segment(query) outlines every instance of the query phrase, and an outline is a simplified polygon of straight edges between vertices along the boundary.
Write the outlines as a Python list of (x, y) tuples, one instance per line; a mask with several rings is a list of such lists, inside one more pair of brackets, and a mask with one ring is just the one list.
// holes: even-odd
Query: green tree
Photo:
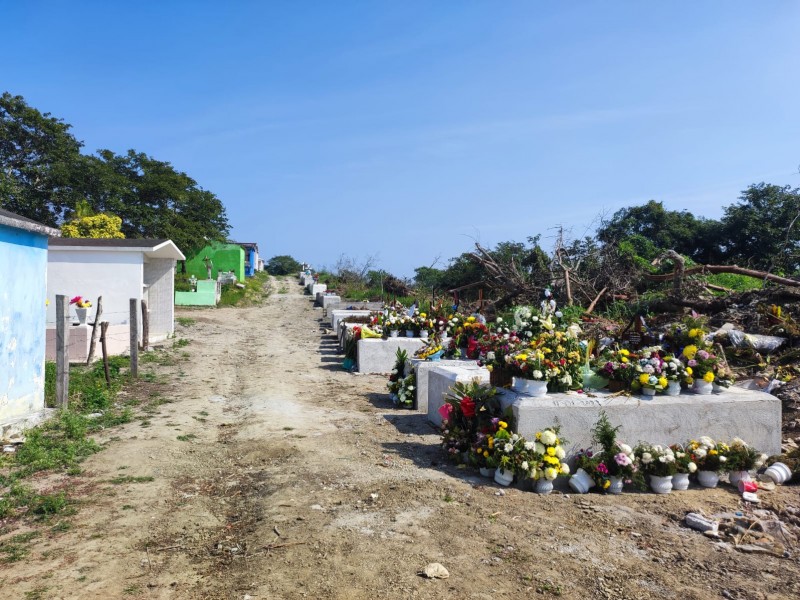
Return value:
[(303, 265), (291, 256), (287, 255), (278, 255), (271, 258), (265, 263), (265, 269), (269, 274), (277, 276), (288, 275), (298, 273)]
[(800, 188), (762, 183), (752, 185), (742, 192), (738, 203), (726, 207), (722, 221), (722, 242), (725, 260), (744, 266), (786, 274), (794, 274), (800, 272)]
[(98, 214), (79, 217), (69, 222), (62, 225), (61, 230), (63, 236), (70, 238), (108, 238), (120, 239), (126, 237), (120, 230), (123, 221), (117, 216), (105, 214)]
[(51, 226), (57, 226), (67, 209), (83, 196), (75, 187), (74, 170), (81, 157), (80, 152), (82, 145), (70, 132), (71, 126), (47, 113), (43, 113), (27, 105), (23, 97), (4, 92), (0, 98), (0, 202), (1, 207)]
[[(719, 256), (719, 222), (703, 218), (698, 218), (688, 211), (673, 211), (665, 209), (662, 202), (651, 200), (643, 205), (624, 208), (616, 212), (609, 221), (603, 224), (597, 231), (597, 238), (604, 243), (620, 243), (634, 236), (640, 237), (636, 244), (649, 255), (641, 257), (651, 260), (664, 250), (671, 249), (688, 256), (697, 262), (709, 263)], [(643, 244), (643, 239), (650, 242)]]

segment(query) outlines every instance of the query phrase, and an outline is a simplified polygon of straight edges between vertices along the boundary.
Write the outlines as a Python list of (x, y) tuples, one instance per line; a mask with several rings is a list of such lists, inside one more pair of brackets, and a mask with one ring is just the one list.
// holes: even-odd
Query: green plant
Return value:
[(112, 478), (109, 482), (115, 485), (127, 484), (134, 483), (142, 483), (151, 482), (155, 479), (151, 476), (132, 476), (126, 475), (124, 476), (119, 476)]
[(184, 327), (188, 327), (192, 326), (196, 324), (196, 320), (192, 318), (188, 317), (177, 317), (176, 320), (178, 324)]

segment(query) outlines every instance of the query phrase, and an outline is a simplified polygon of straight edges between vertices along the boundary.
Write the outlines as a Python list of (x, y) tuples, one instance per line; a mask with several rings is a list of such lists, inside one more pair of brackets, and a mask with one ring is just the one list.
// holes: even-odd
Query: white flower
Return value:
[(561, 466), (561, 472), (564, 474), (569, 474), (570, 472), (570, 468), (568, 464), (566, 463), (562, 463)]
[(519, 440), (520, 438), (519, 434), (515, 433), (511, 435), (511, 438), (512, 442), (515, 442)]
[(543, 375), (542, 371), (538, 370), (534, 370), (532, 373), (534, 379), (539, 380), (541, 380), (543, 376)]
[(536, 443), (535, 441), (535, 450), (537, 454), (545, 454), (546, 450), (545, 446), (541, 443), (537, 441)]
[(523, 461), (521, 465), (520, 464), (521, 468), (525, 471), (528, 471), (529, 469), (529, 465), (527, 461)]
[(533, 335), (531, 331), (526, 331), (525, 334), (525, 336), (529, 338)]
[(687, 466), (690, 473), (694, 473), (697, 469), (697, 465), (693, 462), (689, 462)]
[(658, 457), (658, 461), (662, 463), (664, 463), (668, 462), (667, 459), (666, 455), (662, 455)]
[(649, 452), (646, 452), (642, 454), (641, 461), (643, 464), (649, 464), (653, 461), (653, 457), (652, 456)]
[(702, 458), (706, 457), (707, 453), (706, 449), (702, 447), (700, 447), (695, 450), (695, 453), (696, 457), (702, 459)]
[(719, 458), (720, 463), (724, 463), (727, 462), (727, 457), (720, 455)]
[(486, 359), (490, 361), (494, 361), (496, 356), (494, 351), (489, 351), (488, 353), (487, 351)]
[(565, 452), (561, 446), (560, 445), (556, 447), (555, 451), (555, 455), (559, 460), (563, 460), (565, 456)]
[(540, 439), (543, 444), (549, 446), (554, 444), (557, 438), (555, 433), (551, 430), (545, 430), (542, 434)]
[(699, 442), (703, 445), (707, 447), (712, 447), (716, 446), (716, 445), (715, 441), (711, 438), (707, 436), (704, 436), (700, 437)]
[(513, 445), (509, 443), (506, 443), (503, 449), (505, 453), (510, 453), (513, 449)]
[(535, 448), (535, 444), (534, 442), (526, 441), (524, 445), (525, 449), (529, 451), (533, 450)]
[(500, 317), (497, 317), (496, 320), (497, 323), (502, 323), (503, 321), (504, 320)]
[(556, 311), (555, 314), (556, 317), (559, 318), (563, 317), (563, 313), (560, 311)]
[(568, 386), (572, 384), (573, 380), (571, 376), (567, 371), (564, 376), (561, 378), (561, 382)]
[(654, 369), (652, 365), (648, 364), (643, 367), (643, 372), (645, 373), (652, 374), (654, 373)]
[(632, 452), (632, 448), (626, 444), (622, 443), (618, 443), (618, 446), (621, 451), (627, 455), (630, 455)]

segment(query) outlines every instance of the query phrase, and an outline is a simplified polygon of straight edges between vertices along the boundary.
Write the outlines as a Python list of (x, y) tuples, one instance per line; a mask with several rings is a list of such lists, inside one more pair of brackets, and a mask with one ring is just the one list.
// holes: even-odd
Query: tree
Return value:
[(726, 261), (754, 268), (788, 274), (796, 274), (800, 269), (800, 188), (783, 187), (762, 182), (751, 186), (742, 192), (739, 203), (726, 207), (722, 221), (722, 244)]
[(699, 262), (708, 262), (719, 255), (719, 222), (703, 218), (698, 218), (688, 211), (671, 211), (665, 209), (662, 202), (651, 200), (644, 205), (622, 208), (614, 214), (610, 221), (603, 223), (597, 232), (597, 237), (602, 243), (615, 244), (638, 236), (639, 242), (648, 239), (649, 243), (637, 243), (641, 250), (648, 253), (641, 257), (651, 261), (664, 250), (672, 249)]
[(288, 275), (299, 272), (303, 266), (291, 256), (287, 255), (278, 255), (269, 259), (265, 265), (265, 269), (270, 275), (279, 276)]
[(62, 225), (61, 230), (63, 236), (69, 238), (110, 238), (119, 239), (126, 237), (120, 230), (122, 223), (122, 219), (114, 215), (102, 214), (93, 215), (80, 217)]
[(4, 92), (0, 98), (0, 201), (0, 206), (24, 216), (52, 226), (57, 226), (68, 207), (72, 206), (83, 195), (75, 188), (73, 175), (76, 164), (80, 161), (82, 144), (70, 132), (71, 126), (47, 113), (43, 113), (27, 105), (23, 97)]

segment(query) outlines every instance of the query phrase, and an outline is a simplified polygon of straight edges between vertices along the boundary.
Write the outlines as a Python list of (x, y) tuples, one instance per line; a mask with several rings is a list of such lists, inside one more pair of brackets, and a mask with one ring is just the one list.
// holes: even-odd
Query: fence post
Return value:
[(141, 302), (142, 324), (142, 335), (141, 350), (147, 351), (149, 346), (149, 312), (148, 305), (146, 300), (142, 299)]
[(56, 295), (56, 402), (57, 406), (63, 409), (68, 408), (69, 386), (69, 306), (66, 295)]
[(101, 322), (101, 335), (100, 339), (102, 351), (102, 357), (106, 381), (109, 388), (111, 387), (111, 382), (109, 368), (107, 345), (107, 331), (109, 324), (108, 322)]
[(130, 372), (133, 377), (138, 377), (138, 301), (134, 298), (130, 298), (130, 316), (129, 320), (130, 324)]
[(90, 365), (94, 357), (96, 346), (98, 333), (100, 328), (100, 320), (102, 313), (102, 296), (98, 296), (97, 305), (94, 323), (93, 323), (89, 349), (86, 364)]

